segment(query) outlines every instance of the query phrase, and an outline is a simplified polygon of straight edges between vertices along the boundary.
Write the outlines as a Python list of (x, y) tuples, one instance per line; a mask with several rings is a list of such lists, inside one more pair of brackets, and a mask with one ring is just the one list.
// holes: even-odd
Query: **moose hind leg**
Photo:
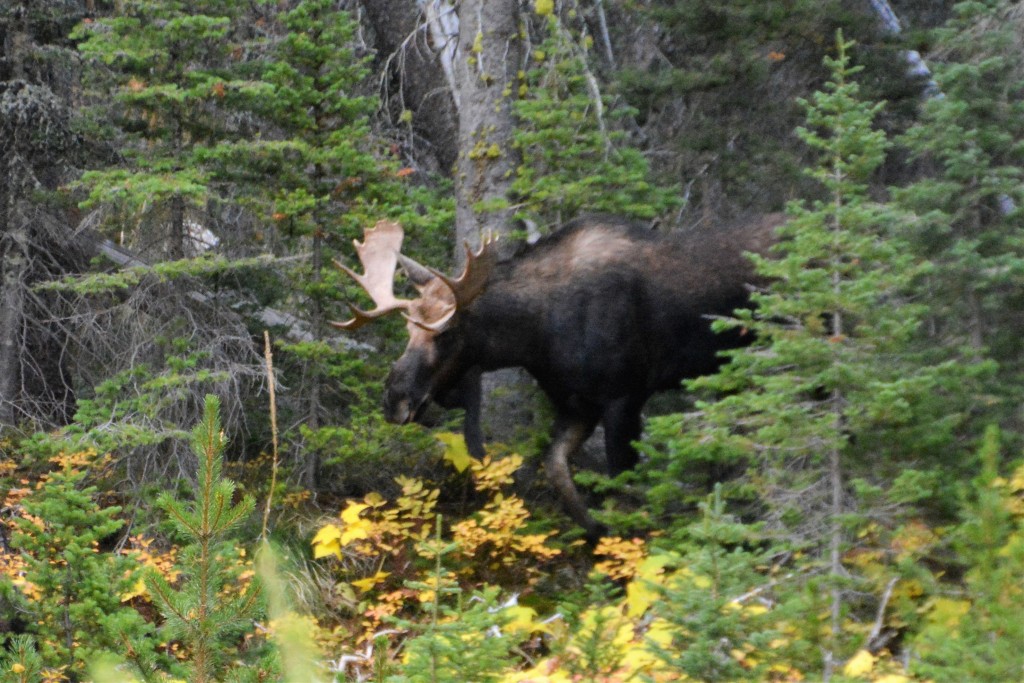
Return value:
[(608, 474), (613, 477), (634, 467), (638, 460), (638, 453), (632, 444), (639, 439), (642, 429), (641, 411), (643, 403), (628, 397), (615, 400), (606, 407), (602, 418), (604, 429), (605, 446)]
[(573, 480), (570, 465), (570, 459), (594, 430), (596, 420), (557, 418), (553, 430), (552, 441), (547, 454), (545, 468), (549, 481), (556, 491), (566, 512), (577, 524), (583, 528), (589, 541), (596, 542), (605, 532), (604, 527), (591, 517), (586, 504)]

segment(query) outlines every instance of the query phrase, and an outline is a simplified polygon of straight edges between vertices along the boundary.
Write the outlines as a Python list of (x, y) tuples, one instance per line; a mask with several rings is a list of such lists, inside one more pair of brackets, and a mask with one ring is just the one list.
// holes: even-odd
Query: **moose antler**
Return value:
[[(465, 309), (483, 290), (497, 259), (497, 253), (491, 248), (497, 238), (492, 232), (485, 235), (478, 250), (474, 252), (468, 244), (464, 245), (466, 258), (464, 270), (459, 277), (453, 278), (433, 268), (421, 265), (400, 252), (403, 236), (402, 228), (397, 222), (379, 221), (374, 228), (365, 229), (363, 243), (354, 240), (357, 253), (365, 272), (363, 276), (335, 260), (335, 265), (344, 271), (366, 290), (377, 306), (373, 311), (364, 311), (350, 304), (354, 317), (346, 322), (331, 322), (334, 327), (347, 330), (354, 330), (383, 315), (399, 310), (414, 324), (429, 331), (438, 332), (445, 328), (458, 310)], [(399, 261), (422, 295), (416, 300), (397, 299), (393, 293), (394, 272)], [(430, 284), (435, 277), (443, 284)]]
[(364, 241), (353, 240), (359, 259), (366, 274), (361, 275), (335, 260), (335, 265), (346, 273), (365, 289), (376, 305), (373, 311), (364, 311), (349, 303), (354, 316), (351, 320), (344, 322), (331, 322), (331, 325), (344, 330), (354, 330), (382, 316), (397, 310), (407, 310), (411, 301), (396, 298), (393, 292), (393, 281), (404, 233), (399, 223), (381, 220), (372, 228), (364, 229)]
[(475, 298), (481, 294), (497, 261), (497, 251), (492, 248), (499, 236), (492, 232), (488, 232), (482, 237), (480, 249), (474, 253), (468, 243), (464, 243), (465, 255), (465, 265), (462, 274), (457, 278), (452, 278), (434, 269), (429, 269), (451, 289), (455, 297), (457, 309), (465, 309)]
[(464, 310), (483, 292), (497, 259), (497, 254), (491, 247), (498, 237), (488, 232), (482, 240), (480, 249), (475, 252), (469, 247), (468, 243), (464, 243), (466, 257), (463, 272), (458, 278), (453, 278), (432, 267), (424, 266), (404, 255), (398, 255), (403, 267), (417, 285), (422, 297), (414, 303), (423, 303), (428, 305), (413, 306), (412, 311), (431, 308), (430, 303), (445, 311), (429, 320), (409, 314), (404, 314), (412, 323), (426, 331), (439, 332), (446, 328), (458, 310)]

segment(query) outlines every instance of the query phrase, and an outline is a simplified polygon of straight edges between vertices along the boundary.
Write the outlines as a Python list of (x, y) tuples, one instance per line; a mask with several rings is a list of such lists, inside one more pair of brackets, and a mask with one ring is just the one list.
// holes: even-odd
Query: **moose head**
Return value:
[[(333, 326), (345, 330), (355, 330), (376, 319), (396, 311), (405, 317), (409, 341), (404, 353), (394, 364), (385, 384), (384, 405), (385, 418), (390, 422), (403, 424), (416, 420), (428, 402), (434, 398), (447, 407), (456, 401), (449, 397), (464, 379), (466, 371), (464, 334), (460, 332), (461, 315), (483, 291), (496, 262), (495, 238), (486, 237), (477, 252), (465, 245), (465, 264), (462, 274), (455, 278), (418, 263), (400, 252), (404, 235), (400, 224), (389, 221), (380, 221), (373, 228), (365, 229), (363, 242), (354, 239), (355, 248), (365, 273), (361, 275), (335, 260), (335, 265), (345, 272), (369, 294), (375, 305), (372, 311), (364, 311), (349, 303), (354, 318), (345, 322), (331, 322)], [(393, 292), (394, 276), (399, 263), (420, 295), (414, 299), (398, 299)]]

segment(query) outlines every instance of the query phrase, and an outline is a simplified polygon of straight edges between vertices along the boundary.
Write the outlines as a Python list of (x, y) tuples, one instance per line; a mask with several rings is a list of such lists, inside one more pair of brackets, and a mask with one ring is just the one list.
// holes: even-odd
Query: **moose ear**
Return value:
[(399, 253), (397, 255), (399, 262), (409, 279), (418, 287), (422, 287), (435, 277), (434, 273), (424, 266), (403, 254)]

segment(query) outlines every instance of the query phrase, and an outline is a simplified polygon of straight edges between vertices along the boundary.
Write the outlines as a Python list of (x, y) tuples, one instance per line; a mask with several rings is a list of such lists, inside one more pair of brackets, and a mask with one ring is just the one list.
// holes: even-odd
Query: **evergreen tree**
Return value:
[[(78, 360), (80, 398), (95, 399), (83, 406), (81, 427), (110, 423), (111, 414), (97, 415), (136, 403), (146, 406), (137, 413), (126, 410), (114, 431), (124, 438), (114, 453), (126, 460), (129, 478), (138, 481), (139, 472), (191, 472), (190, 456), (178, 426), (194, 422), (207, 391), (226, 396), (248, 396), (252, 375), (262, 376), (260, 358), (241, 317), (226, 304), (220, 274), (239, 264), (226, 257), (238, 255), (222, 249), (217, 257), (193, 258), (216, 247), (225, 222), (226, 202), (237, 190), (216, 178), (202, 154), (220, 140), (253, 134), (252, 119), (230, 111), (248, 90), (263, 87), (241, 75), (250, 45), (242, 16), (248, 6), (235, 2), (183, 3), (140, 0), (118, 5), (113, 15), (85, 19), (72, 34), (83, 57), (82, 98), (89, 106), (81, 111), (76, 125), (108, 143), (98, 168), (85, 172), (74, 187), (74, 196), (88, 212), (84, 236), (124, 269), (117, 273), (95, 273), (53, 288), (70, 294), (74, 307), (65, 324), (76, 333), (73, 355)], [(228, 410), (224, 419), (233, 431), (245, 417), (241, 410)]]
[(124, 526), (118, 506), (103, 507), (97, 501), (97, 486), (85, 486), (86, 467), (93, 459), (90, 454), (73, 455), (63, 454), (57, 458), (62, 468), (51, 473), (44, 483), (23, 501), (25, 516), (18, 519), (13, 545), (21, 551), (27, 566), (25, 579), (37, 594), (27, 605), (32, 615), (30, 623), (43, 666), (64, 671), (69, 680), (81, 680), (86, 665), (101, 652), (127, 657), (140, 673), (148, 674), (155, 665), (155, 643), (151, 637), (151, 628), (133, 608), (121, 600), (142, 579), (133, 558), (100, 549)]
[(797, 133), (821, 158), (810, 172), (825, 192), (820, 200), (792, 203), (775, 256), (755, 259), (758, 270), (771, 284), (753, 295), (757, 311), (739, 311), (735, 320), (721, 322), (722, 327), (743, 327), (757, 336), (751, 347), (735, 350), (720, 374), (695, 381), (693, 387), (732, 392), (720, 400), (703, 404), (695, 419), (698, 439), (676, 438), (679, 457), (707, 449), (751, 461), (749, 485), (764, 500), (769, 527), (785, 532), (796, 545), (819, 556), (826, 572), (829, 616), (823, 632), (812, 628), (806, 636), (824, 651), (826, 678), (851, 648), (853, 632), (844, 628), (851, 602), (844, 556), (866, 518), (856, 512), (864, 494), (879, 495), (881, 486), (894, 498), (923, 494), (915, 488), (920, 479), (909, 465), (919, 453), (949, 442), (942, 409), (933, 399), (945, 385), (947, 368), (918, 366), (911, 347), (921, 319), (922, 307), (908, 303), (904, 294), (919, 268), (897, 234), (903, 218), (885, 205), (872, 200), (868, 181), (883, 159), (888, 144), (883, 133), (872, 129), (872, 120), (882, 107), (859, 99), (847, 43), (839, 37), (836, 58), (825, 58), (832, 80), (806, 104), (808, 126)]
[(902, 139), (919, 163), (921, 179), (893, 193), (899, 203), (919, 216), (910, 237), (912, 250), (930, 259), (936, 266), (918, 281), (918, 298), (929, 306), (927, 337), (938, 358), (957, 358), (962, 364), (978, 366), (988, 358), (1000, 364), (998, 373), (989, 373), (989, 383), (964, 385), (962, 399), (983, 422), (1009, 417), (1018, 407), (1017, 393), (1024, 366), (1024, 317), (1024, 210), (1024, 65), (1017, 40), (1022, 23), (1009, 9), (1012, 2), (959, 2), (954, 8), (954, 19), (936, 34), (941, 62), (935, 64), (935, 77), (942, 95), (926, 101), (921, 119)]
[[(556, 13), (551, 12), (544, 16), (543, 41), (531, 52), (531, 68), (524, 76), (515, 110), (519, 120), (513, 139), (522, 159), (511, 188), (519, 214), (545, 224), (556, 225), (587, 211), (612, 213), (648, 219), (661, 215), (678, 204), (677, 188), (658, 186), (650, 181), (647, 161), (640, 151), (629, 146), (621, 121), (634, 112), (604, 94), (590, 65), (590, 37), (575, 38)], [(481, 141), (469, 154), (470, 158), (485, 159), (496, 151)]]
[(658, 657), (671, 670), (700, 681), (764, 681), (772, 662), (770, 643), (779, 636), (772, 623), (778, 615), (766, 615), (767, 609), (757, 600), (743, 598), (755, 586), (763, 585), (766, 579), (760, 571), (766, 563), (766, 552), (754, 549), (764, 542), (757, 530), (741, 523), (726, 513), (720, 486), (715, 490), (701, 506), (701, 518), (686, 527), (673, 541), (672, 548), (662, 561), (685, 569), (676, 572), (673, 579), (657, 588), (658, 597), (653, 606), (653, 614), (671, 625), (672, 642), (655, 647)]
[[(355, 43), (356, 21), (332, 0), (303, 0), (277, 16), (281, 31), (256, 68), (259, 80), (272, 90), (272, 97), (255, 88), (249, 91), (254, 97), (240, 104), (265, 122), (265, 136), (223, 143), (201, 155), (221, 178), (232, 180), (255, 215), (273, 220), (267, 231), (269, 246), (283, 257), (297, 251), (310, 256), (297, 261), (282, 259), (265, 278), (259, 297), (294, 313), (308, 333), (281, 340), (278, 366), (295, 389), (285, 400), (286, 422), (299, 426), (283, 435), (302, 453), (294, 467), (304, 486), (314, 487), (323, 463), (349, 454), (338, 447), (338, 421), (359, 420), (381, 389), (367, 377), (386, 374), (380, 365), (366, 365), (360, 352), (330, 333), (329, 321), (350, 317), (342, 302), (361, 296), (359, 288), (333, 266), (332, 258), (349, 258), (351, 239), (362, 236), (362, 229), (387, 216), (402, 221), (413, 245), (437, 242), (452, 212), (431, 188), (413, 186), (408, 177), (414, 169), (401, 167), (392, 152), (369, 128), (377, 102), (367, 95), (368, 58), (360, 53)], [(435, 244), (435, 255), (444, 252)]]
[(210, 170), (203, 162), (203, 152), (221, 140), (253, 134), (243, 123), (228, 117), (223, 104), (250, 94), (253, 87), (268, 95), (268, 87), (240, 77), (237, 57), (245, 51), (238, 32), (243, 5), (230, 0), (195, 3), (131, 0), (117, 15), (81, 24), (73, 36), (81, 40), (79, 49), (95, 66), (105, 65), (109, 72), (95, 67), (91, 72), (91, 83), (104, 87), (108, 76), (114, 81), (114, 103), (102, 101), (93, 116), (110, 117), (124, 142), (120, 158), (111, 168), (85, 172), (80, 183), (90, 191), (84, 206), (110, 206), (121, 242), (136, 246), (141, 253), (178, 260), (212, 246), (203, 228), (210, 222), (206, 210), (214, 195)]
[(236, 554), (229, 534), (253, 512), (254, 502), (249, 495), (234, 503), (235, 484), (222, 476), (224, 437), (219, 418), (220, 402), (214, 395), (206, 396), (204, 419), (193, 431), (192, 445), (198, 461), (198, 474), (195, 500), (186, 502), (166, 493), (157, 501), (186, 543), (178, 564), (182, 577), (180, 587), (173, 587), (161, 576), (152, 571), (147, 578), (147, 585), (165, 620), (162, 630), (168, 641), (179, 640), (188, 648), (189, 680), (198, 683), (220, 680), (229, 662), (232, 640), (248, 630), (259, 608), (260, 591), (256, 583), (241, 590), (235, 585), (231, 560)]

